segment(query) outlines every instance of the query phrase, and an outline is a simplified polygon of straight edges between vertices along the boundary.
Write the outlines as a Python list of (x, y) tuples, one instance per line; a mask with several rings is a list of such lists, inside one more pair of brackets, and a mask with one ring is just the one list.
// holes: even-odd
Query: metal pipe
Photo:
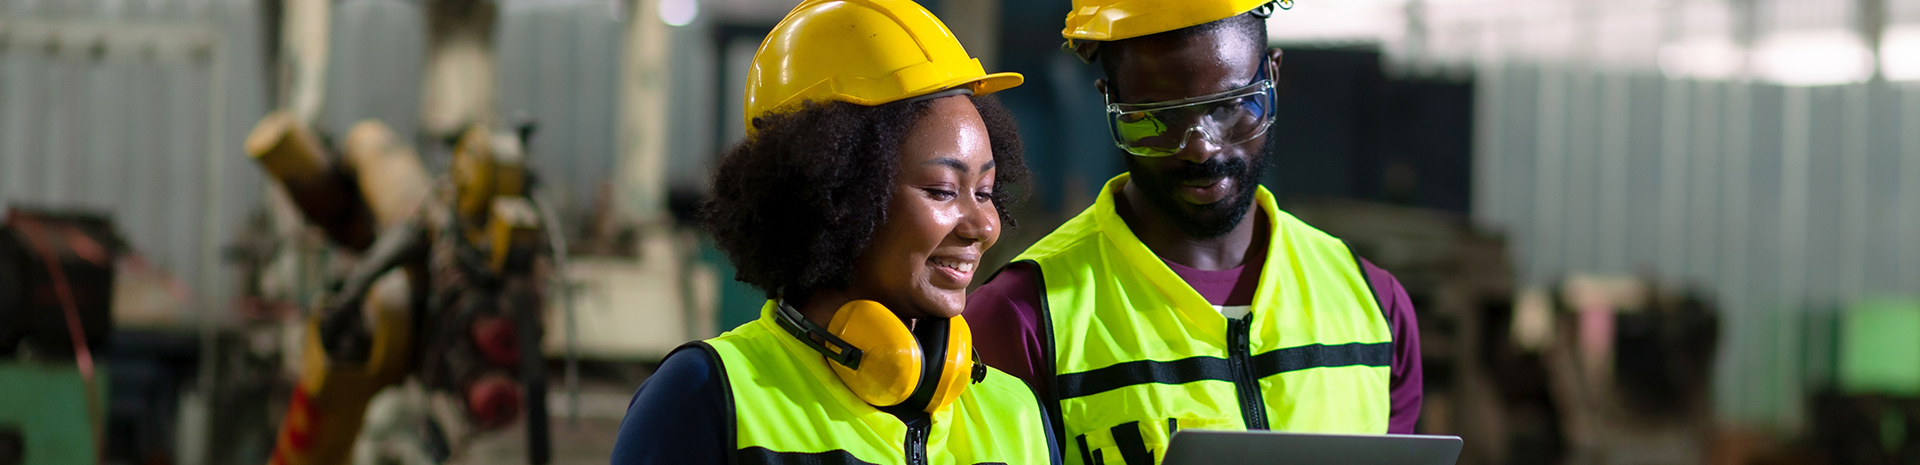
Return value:
[(529, 195), (545, 224), (543, 228), (548, 232), (549, 240), (554, 250), (555, 273), (559, 278), (560, 284), (559, 288), (564, 308), (566, 356), (564, 380), (568, 396), (568, 418), (570, 426), (577, 427), (579, 418), (579, 404), (578, 369), (579, 351), (577, 333), (577, 324), (570, 271), (567, 255), (569, 250), (557, 217), (545, 201), (538, 200), (538, 196)]
[(1909, 238), (1901, 241), (1901, 288), (1910, 291), (1920, 290), (1920, 242), (1911, 238), (1920, 237), (1920, 208), (1913, 207), (1920, 204), (1920, 86), (1910, 84), (1901, 89), (1904, 99), (1901, 121), (1905, 128), (1901, 133), (1901, 176), (1899, 181), (1901, 200), (1898, 204), (1908, 207), (1899, 209), (1902, 217), (1900, 233), (1896, 237)]
[[(1804, 87), (1787, 87), (1785, 91), (1782, 143), (1781, 191), (1779, 216), (1780, 280), (1777, 284), (1776, 310), (1774, 314), (1773, 367), (1798, 366), (1791, 363), (1799, 354), (1792, 342), (1798, 340), (1799, 320), (1807, 286), (1809, 259), (1807, 251), (1810, 207), (1811, 125), (1811, 89)], [(1775, 386), (1800, 380), (1792, 373), (1774, 373), (1774, 383), (1760, 383)], [(1775, 399), (1760, 399), (1766, 405), (1782, 405), (1772, 400), (1785, 400), (1783, 393), (1775, 393)], [(1786, 413), (1797, 418), (1795, 411)]]
[[(225, 147), (226, 66), (224, 42), (218, 34), (209, 34), (210, 38), (205, 50), (209, 58), (209, 125), (207, 161), (207, 176), (203, 209), (199, 297), (192, 300), (199, 301), (199, 386), (202, 394), (206, 396), (209, 411), (215, 406), (217, 372), (215, 311), (224, 300), (216, 296), (213, 282), (218, 273), (220, 241), (221, 219), (221, 196)], [(205, 444), (206, 451), (211, 452), (213, 444)], [(208, 419), (220, 417), (209, 412)], [(221, 20), (213, 24), (225, 24)]]

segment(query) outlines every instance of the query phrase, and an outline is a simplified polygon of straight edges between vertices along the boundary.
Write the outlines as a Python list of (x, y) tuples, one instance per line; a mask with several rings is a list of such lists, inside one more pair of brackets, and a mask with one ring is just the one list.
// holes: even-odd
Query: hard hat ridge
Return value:
[(966, 88), (975, 95), (985, 95), (1019, 85), (1024, 79), (1017, 73), (986, 73), (978, 60), (970, 57), (948, 28), (923, 7), (909, 0), (809, 0), (795, 7), (763, 41), (748, 72), (743, 117), (748, 134), (754, 132), (753, 118), (793, 110), (805, 101), (840, 101), (869, 106), (899, 101), (956, 88)]

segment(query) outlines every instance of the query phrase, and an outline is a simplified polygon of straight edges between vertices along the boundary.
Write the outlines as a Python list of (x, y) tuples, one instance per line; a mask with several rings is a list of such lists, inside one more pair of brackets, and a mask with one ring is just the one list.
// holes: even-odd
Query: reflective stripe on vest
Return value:
[[(771, 315), (773, 301), (764, 305), (761, 318), (703, 343), (720, 363), (731, 397), (735, 446), (731, 461), (737, 464), (798, 463), (813, 464), (905, 464), (909, 459), (909, 426), (894, 415), (871, 406), (854, 395), (830, 369), (825, 358), (777, 326)], [(922, 442), (928, 464), (975, 464), (979, 463), (1050, 464), (1042, 414), (1030, 389), (1021, 380), (991, 368), (983, 381), (969, 386), (951, 406), (933, 415)]]
[(1250, 315), (1242, 321), (1225, 318), (1133, 235), (1115, 211), (1114, 197), (1129, 177), (1125, 173), (1108, 182), (1092, 207), (1062, 225), (1014, 260), (1034, 262), (1040, 273), (1055, 366), (1054, 388), (1068, 463), (1157, 464), (1173, 431), (1189, 428), (1385, 434), (1388, 422), (1391, 332), (1352, 253), (1344, 243), (1278, 210), (1271, 194), (1263, 187), (1256, 192), (1257, 203), (1271, 223), (1269, 247)]

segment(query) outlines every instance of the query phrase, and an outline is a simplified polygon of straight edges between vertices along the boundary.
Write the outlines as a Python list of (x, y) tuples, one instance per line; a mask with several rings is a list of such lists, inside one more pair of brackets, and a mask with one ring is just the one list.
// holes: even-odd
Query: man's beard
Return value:
[[(1260, 179), (1266, 171), (1273, 140), (1270, 132), (1258, 152), (1247, 158), (1224, 161), (1217, 157), (1200, 164), (1189, 164), (1179, 169), (1156, 173), (1139, 166), (1139, 158), (1122, 152), (1132, 179), (1154, 208), (1173, 221), (1176, 227), (1194, 239), (1209, 239), (1223, 236), (1237, 227), (1250, 209)], [(1232, 179), (1235, 192), (1221, 201), (1205, 205), (1194, 205), (1181, 201), (1174, 191), (1185, 181), (1219, 178), (1223, 176)]]

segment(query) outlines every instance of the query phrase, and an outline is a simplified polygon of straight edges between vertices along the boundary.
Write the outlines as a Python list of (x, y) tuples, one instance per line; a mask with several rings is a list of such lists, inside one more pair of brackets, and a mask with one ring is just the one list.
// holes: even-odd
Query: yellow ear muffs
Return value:
[(834, 314), (827, 328), (829, 333), (845, 341), (860, 351), (857, 363), (829, 363), (839, 377), (856, 395), (870, 404), (882, 407), (897, 405), (907, 400), (919, 386), (922, 375), (924, 355), (921, 345), (896, 315), (879, 303), (868, 300), (854, 300), (844, 305)]
[(862, 400), (877, 407), (902, 407), (933, 413), (954, 402), (970, 382), (980, 382), (985, 371), (972, 345), (970, 328), (963, 318), (939, 319), (921, 319), (911, 331), (888, 309), (873, 300), (854, 300), (839, 308), (825, 329), (813, 324), (783, 302), (777, 307), (776, 320), (782, 327), (827, 357), (831, 368), (847, 387)]
[(916, 405), (928, 413), (934, 413), (952, 403), (966, 388), (970, 381), (977, 381), (975, 376), (976, 356), (971, 341), (970, 327), (962, 317), (957, 316), (947, 320), (922, 321), (915, 333), (939, 331), (936, 326), (944, 326), (944, 337), (922, 341), (923, 346), (945, 346), (943, 351), (936, 360), (931, 353), (929, 359), (938, 365), (938, 369), (929, 371), (935, 378), (922, 380), (922, 384), (932, 381), (933, 387), (930, 397), (925, 404)]

